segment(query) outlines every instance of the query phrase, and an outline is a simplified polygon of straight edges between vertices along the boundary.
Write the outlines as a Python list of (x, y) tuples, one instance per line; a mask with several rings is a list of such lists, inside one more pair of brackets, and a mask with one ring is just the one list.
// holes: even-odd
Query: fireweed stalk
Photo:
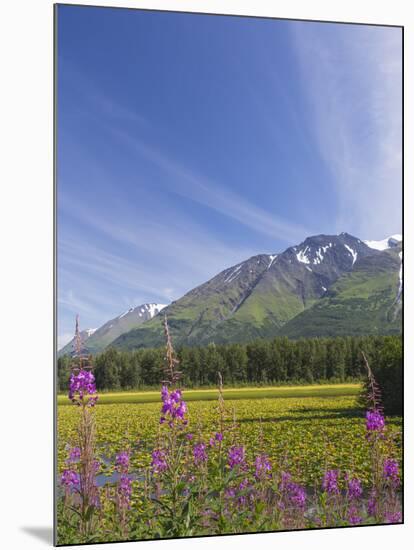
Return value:
[[(185, 436), (185, 430), (188, 424), (186, 403), (183, 399), (182, 390), (177, 386), (182, 374), (177, 368), (179, 362), (175, 354), (170, 335), (167, 317), (165, 314), (164, 319), (164, 331), (166, 342), (166, 351), (164, 369), (164, 377), (161, 390), (161, 399), (162, 403), (159, 423), (163, 429), (162, 438), (162, 444), (152, 452), (151, 468), (156, 485), (157, 502), (161, 509), (160, 517), (164, 522), (164, 528), (168, 529), (173, 535), (179, 536), (182, 528), (180, 520), (182, 513), (182, 503), (184, 491), (185, 472), (181, 466), (186, 441)], [(159, 479), (161, 479), (168, 498), (161, 496), (160, 491)]]
[[(96, 482), (96, 474), (100, 464), (95, 457), (96, 435), (95, 417), (93, 410), (98, 398), (94, 376), (87, 356), (82, 353), (82, 347), (79, 329), (78, 315), (76, 321), (75, 344), (75, 354), (70, 376), (68, 397), (79, 410), (79, 418), (77, 430), (77, 446), (70, 451), (69, 460), (72, 466), (72, 470), (66, 470), (62, 475), (62, 483), (78, 495), (80, 526), (81, 535), (87, 537), (92, 533), (94, 525), (94, 512), (99, 506), (99, 492)], [(76, 505), (76, 501), (72, 504)]]
[(398, 490), (400, 483), (397, 462), (389, 458), (391, 447), (391, 441), (388, 435), (381, 400), (381, 394), (377, 383), (368, 362), (366, 355), (362, 352), (363, 360), (367, 371), (368, 383), (367, 381), (368, 391), (367, 397), (368, 407), (366, 414), (366, 437), (370, 445), (371, 453), (372, 484), (367, 507), (369, 515), (374, 517), (377, 523), (393, 523), (400, 522), (402, 518), (400, 502), (398, 496)]
[(277, 507), (280, 513), (280, 520), (282, 528), (287, 529), (297, 529), (305, 526), (305, 521), (304, 512), (306, 511), (307, 501), (307, 497), (305, 489), (299, 484), (294, 481), (290, 473), (281, 471), (278, 489), (278, 498)]
[(130, 455), (129, 451), (123, 451), (116, 455), (115, 464), (116, 471), (118, 472), (119, 476), (117, 483), (115, 500), (117, 513), (119, 520), (120, 531), (124, 539), (128, 534), (128, 518), (127, 514), (131, 507), (132, 481), (129, 475)]

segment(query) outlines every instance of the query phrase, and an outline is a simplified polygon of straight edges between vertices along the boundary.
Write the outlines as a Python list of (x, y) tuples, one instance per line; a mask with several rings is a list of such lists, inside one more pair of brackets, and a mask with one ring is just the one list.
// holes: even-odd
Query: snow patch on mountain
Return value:
[(241, 264), (235, 267), (226, 278), (224, 281), (225, 283), (229, 283), (233, 281), (239, 274), (241, 267), (242, 269), (243, 264)]
[(138, 314), (139, 318), (143, 316), (143, 314), (148, 313), (150, 317), (151, 318), (152, 318), (156, 315), (166, 307), (167, 307), (167, 304), (148, 303), (143, 305), (139, 308)]
[(353, 259), (352, 263), (352, 267), (353, 266), (356, 260), (358, 255), (356, 251), (354, 251), (351, 247), (346, 244), (344, 244), (345, 247), (351, 255)]
[(275, 255), (269, 255), (269, 259), (270, 259), (267, 269), (269, 269), (273, 263), (274, 261), (278, 256), (277, 254)]
[(166, 304), (149, 303), (143, 305), (136, 308), (130, 308), (120, 315), (118, 316), (118, 320), (133, 312), (137, 311), (140, 318), (146, 313), (150, 314), (149, 315), (151, 319), (153, 317), (168, 305)]
[(377, 241), (371, 240), (364, 240), (363, 242), (370, 248), (382, 251), (397, 245), (398, 243), (402, 241), (402, 234), (395, 234), (382, 240)]
[(298, 261), (301, 263), (309, 264), (310, 262), (306, 254), (307, 251), (309, 247), (307, 245), (303, 251), (299, 251), (296, 255)]
[(162, 311), (168, 305), (164, 304), (160, 304), (153, 303), (149, 304), (146, 304), (148, 312), (149, 312), (151, 318), (153, 317)]

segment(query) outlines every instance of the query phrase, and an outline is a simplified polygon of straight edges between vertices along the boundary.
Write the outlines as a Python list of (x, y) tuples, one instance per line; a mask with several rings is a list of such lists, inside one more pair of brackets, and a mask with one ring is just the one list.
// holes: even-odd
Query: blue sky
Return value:
[(76, 312), (80, 315), (82, 328), (96, 327), (130, 307), (147, 302), (168, 303), (228, 267), (255, 254), (278, 252), (312, 234), (348, 232), (364, 239), (379, 239), (401, 231), (401, 29), (391, 28), (64, 6), (59, 6), (58, 21), (58, 347), (72, 337)]

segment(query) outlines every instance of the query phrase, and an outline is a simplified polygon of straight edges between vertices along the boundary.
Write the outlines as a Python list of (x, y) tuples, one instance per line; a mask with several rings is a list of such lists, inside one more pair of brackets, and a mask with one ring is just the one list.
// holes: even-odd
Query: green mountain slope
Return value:
[(279, 334), (293, 338), (323, 336), (357, 335), (364, 334), (392, 334), (401, 332), (402, 298), (399, 292), (400, 283), (399, 274), (401, 261), (399, 255), (402, 247), (398, 246), (364, 258), (357, 263), (353, 271), (342, 276), (330, 287), (325, 296), (311, 307), (288, 322), (280, 329)]

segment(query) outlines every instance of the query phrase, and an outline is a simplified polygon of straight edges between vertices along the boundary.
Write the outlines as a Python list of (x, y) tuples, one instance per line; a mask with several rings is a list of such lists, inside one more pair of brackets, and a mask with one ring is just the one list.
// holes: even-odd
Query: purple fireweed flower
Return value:
[[(92, 372), (88, 370), (81, 369), (76, 375), (73, 371), (70, 377), (69, 393), (68, 396), (71, 401), (80, 405), (84, 403), (90, 406), (94, 406), (98, 398), (95, 382), (95, 378)], [(85, 396), (89, 396), (87, 400), (83, 401)]]
[(350, 525), (357, 525), (361, 523), (362, 519), (363, 518), (359, 515), (358, 510), (356, 506), (351, 506), (348, 511), (348, 521)]
[(386, 459), (384, 463), (383, 470), (385, 479), (391, 481), (394, 486), (398, 486), (399, 484), (399, 470), (398, 463), (396, 460), (392, 459)]
[(304, 508), (306, 503), (306, 493), (304, 488), (298, 484), (293, 482), (289, 482), (287, 486), (287, 493), (288, 499), (293, 506), (299, 508)]
[(187, 433), (189, 434), (185, 434), (187, 435), (185, 436), (187, 440), (191, 441), (193, 439), (194, 435), (191, 433)]
[(362, 487), (361, 482), (358, 478), (353, 478), (348, 481), (348, 497), (351, 499), (358, 499), (362, 494)]
[(397, 511), (395, 512), (390, 512), (385, 514), (385, 519), (386, 523), (400, 523), (402, 520), (402, 516), (401, 512)]
[(80, 478), (78, 473), (73, 470), (67, 469), (66, 469), (62, 472), (61, 479), (61, 484), (70, 489), (74, 489), (79, 487), (80, 482)]
[(156, 474), (164, 472), (168, 467), (166, 459), (166, 455), (165, 451), (161, 450), (154, 450), (152, 453), (151, 470)]
[(92, 407), (95, 406), (96, 403), (98, 399), (98, 396), (92, 396), (94, 397), (90, 397), (88, 402), (87, 405), (88, 407)]
[(263, 455), (258, 455), (255, 460), (255, 475), (256, 479), (262, 479), (270, 476), (272, 474), (270, 474), (272, 467), (269, 458), (266, 454), (261, 454)]
[(279, 503), (279, 508), (283, 510), (287, 506), (302, 509), (306, 506), (306, 492), (304, 488), (300, 485), (292, 481), (292, 477), (290, 473), (282, 471), (279, 485), (279, 489), (282, 494), (282, 499)]
[(119, 504), (121, 508), (125, 508), (130, 509), (130, 502), (132, 491), (132, 481), (126, 474), (122, 474), (119, 480), (118, 485), (118, 490)]
[(210, 447), (215, 447), (216, 443), (216, 440), (212, 437), (209, 439), (209, 443)]
[(116, 468), (119, 472), (126, 473), (128, 472), (129, 464), (130, 457), (128, 452), (127, 451), (123, 451), (116, 455)]
[(223, 434), (220, 432), (219, 432), (215, 434), (215, 440), (221, 442), (223, 439)]
[(238, 447), (234, 446), (229, 449), (228, 458), (228, 465), (232, 468), (239, 465), (244, 465), (245, 457), (245, 450), (243, 446)]
[(161, 390), (161, 396), (162, 402), (160, 423), (164, 423), (167, 419), (170, 427), (174, 426), (174, 421), (179, 420), (186, 426), (185, 414), (187, 411), (187, 405), (182, 399), (182, 391), (177, 389), (170, 392), (166, 386), (163, 386)]
[(79, 447), (74, 447), (70, 449), (69, 453), (69, 457), (67, 461), (69, 463), (75, 463), (79, 461), (81, 456), (81, 451)]
[(206, 451), (206, 445), (203, 443), (199, 443), (194, 446), (193, 451), (194, 462), (197, 466), (198, 465), (207, 461), (208, 457)]
[(322, 483), (323, 490), (330, 494), (337, 494), (339, 493), (338, 482), (338, 478), (339, 474), (338, 470), (329, 470), (325, 472), (324, 477)]
[(385, 426), (385, 420), (382, 414), (377, 410), (369, 410), (366, 414), (366, 431), (374, 431), (381, 432)]

